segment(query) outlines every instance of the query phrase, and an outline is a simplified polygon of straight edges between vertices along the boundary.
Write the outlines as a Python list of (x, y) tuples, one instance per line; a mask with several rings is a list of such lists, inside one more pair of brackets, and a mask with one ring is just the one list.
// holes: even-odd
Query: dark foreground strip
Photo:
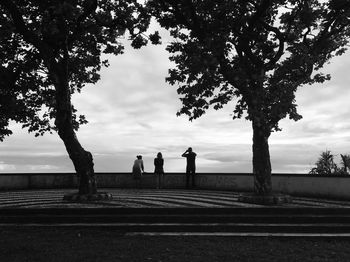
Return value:
[(269, 233), (249, 232), (245, 233), (239, 232), (130, 232), (125, 234), (125, 236), (207, 236), (230, 237), (301, 237), (320, 238), (318, 237), (327, 238), (350, 238), (350, 233)]
[[(116, 230), (114, 233), (121, 236), (146, 236), (150, 237), (165, 236), (204, 236), (227, 237), (266, 237), (299, 238), (342, 238), (350, 239), (350, 233), (336, 233), (328, 232), (324, 233), (312, 232), (299, 232), (295, 233), (287, 232), (219, 232), (221, 231), (215, 232), (179, 231), (180, 232), (168, 231), (170, 232), (162, 231), (130, 231)], [(116, 225), (102, 224), (0, 224), (0, 230), (6, 228), (18, 228), (16, 229), (25, 228), (74, 228), (79, 229), (92, 228), (104, 230), (107, 229), (110, 231)]]

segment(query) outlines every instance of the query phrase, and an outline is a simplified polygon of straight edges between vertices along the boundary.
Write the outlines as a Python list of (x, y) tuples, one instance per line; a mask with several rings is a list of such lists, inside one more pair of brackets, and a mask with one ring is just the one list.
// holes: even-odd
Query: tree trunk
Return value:
[(271, 166), (269, 150), (268, 139), (270, 135), (270, 131), (268, 128), (264, 128), (260, 123), (258, 124), (253, 122), (253, 164), (254, 186), (254, 193), (258, 195), (269, 195), (272, 193), (271, 172)]
[(79, 142), (73, 128), (71, 97), (68, 80), (64, 72), (60, 72), (57, 68), (52, 74), (54, 79), (56, 92), (56, 116), (55, 123), (60, 137), (63, 141), (70, 158), (72, 161), (79, 179), (79, 194), (93, 194), (97, 193), (96, 179), (94, 175), (93, 160), (92, 154), (84, 149)]

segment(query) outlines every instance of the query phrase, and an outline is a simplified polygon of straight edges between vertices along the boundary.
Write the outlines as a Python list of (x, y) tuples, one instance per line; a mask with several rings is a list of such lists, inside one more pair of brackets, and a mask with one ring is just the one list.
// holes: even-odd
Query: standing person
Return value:
[(136, 161), (135, 159), (134, 164), (132, 168), (132, 174), (134, 179), (136, 183), (136, 187), (140, 188), (140, 183), (142, 175), (142, 174), (144, 171), (144, 167), (142, 157), (141, 155), (138, 155)]
[(192, 183), (191, 188), (194, 188), (195, 186), (195, 176), (196, 168), (195, 161), (197, 153), (193, 152), (191, 147), (189, 147), (182, 155), (182, 157), (186, 157), (187, 158), (186, 173), (186, 188), (188, 188), (190, 187), (189, 182), (190, 184), (190, 176), (192, 177), (191, 180)]
[(157, 178), (157, 189), (158, 189), (162, 187), (162, 183), (164, 175), (164, 171), (163, 167), (164, 163), (164, 158), (163, 160), (162, 154), (163, 153), (159, 152), (154, 160), (155, 171), (154, 172)]

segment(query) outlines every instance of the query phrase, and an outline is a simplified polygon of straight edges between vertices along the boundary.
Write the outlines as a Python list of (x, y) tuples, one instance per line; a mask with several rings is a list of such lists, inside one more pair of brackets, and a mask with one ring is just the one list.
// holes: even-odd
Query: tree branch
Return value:
[(274, 57), (270, 59), (270, 60), (265, 66), (266, 69), (268, 70), (273, 68), (276, 62), (280, 59), (284, 52), (284, 50), (285, 36), (281, 33), (279, 29), (270, 25), (263, 21), (261, 21), (262, 24), (266, 29), (275, 33), (279, 41), (279, 48)]

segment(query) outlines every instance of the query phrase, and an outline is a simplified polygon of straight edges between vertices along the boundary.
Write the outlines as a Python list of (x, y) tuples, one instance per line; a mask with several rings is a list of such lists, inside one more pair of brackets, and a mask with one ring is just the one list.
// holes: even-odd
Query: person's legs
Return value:
[(156, 185), (155, 188), (158, 189), (159, 189), (159, 178), (160, 174), (156, 172), (154, 173)]
[(139, 189), (141, 187), (140, 183), (141, 184), (140, 178), (136, 178), (138, 179), (135, 179), (135, 188)]
[(190, 185), (189, 186), (190, 181), (190, 177), (191, 171), (189, 167), (186, 167), (186, 189), (189, 189)]
[(193, 171), (191, 172), (192, 180), (192, 188), (195, 188), (195, 171)]
[[(195, 167), (190, 167), (190, 169), (189, 167), (187, 171), (188, 175), (188, 181), (190, 178), (191, 175), (191, 188), (194, 188), (195, 186)], [(189, 185), (189, 180), (188, 183)]]
[(157, 190), (158, 188), (159, 190), (162, 186), (162, 180), (163, 174), (162, 172), (158, 172), (154, 174), (156, 175)]
[(163, 187), (164, 175), (164, 173), (160, 173), (158, 178), (159, 180), (157, 181), (159, 181), (158, 185), (160, 189)]
[(186, 189), (189, 189), (190, 185), (190, 182), (189, 184), (190, 180), (190, 173), (186, 173)]

